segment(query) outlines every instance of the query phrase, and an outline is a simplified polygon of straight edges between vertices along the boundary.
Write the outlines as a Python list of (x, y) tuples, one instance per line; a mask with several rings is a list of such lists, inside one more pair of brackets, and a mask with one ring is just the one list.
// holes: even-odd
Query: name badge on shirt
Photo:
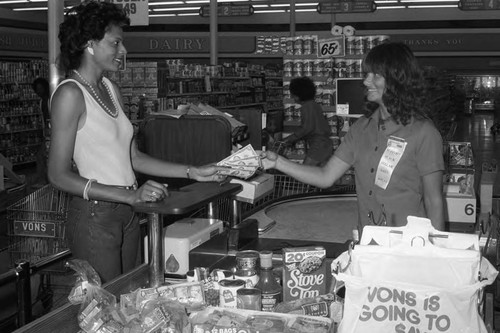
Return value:
[(403, 139), (392, 136), (390, 136), (388, 140), (387, 147), (384, 152), (379, 163), (377, 170), (375, 181), (375, 185), (376, 185), (385, 190), (389, 183), (393, 172), (400, 160), (403, 154), (407, 144), (407, 142)]

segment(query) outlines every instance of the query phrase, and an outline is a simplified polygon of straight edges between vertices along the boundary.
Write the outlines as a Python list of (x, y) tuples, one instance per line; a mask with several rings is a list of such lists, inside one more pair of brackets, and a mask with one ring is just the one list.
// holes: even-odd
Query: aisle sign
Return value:
[[(230, 3), (219, 3), (217, 7), (218, 16), (249, 16), (254, 13), (254, 9), (252, 5), (234, 5)], [(210, 5), (203, 5), (200, 9), (199, 14), (203, 17), (210, 17)]]
[(500, 10), (500, 0), (460, 0), (459, 3), (458, 8), (461, 10)]
[(149, 25), (149, 0), (103, 0), (106, 2), (110, 2), (115, 4), (123, 8), (127, 13), (130, 19), (130, 25), (133, 26), (145, 25)]
[[(318, 2), (317, 9), (318, 13), (323, 14), (346, 13), (374, 12), (376, 9), (376, 5), (374, 0), (332, 0), (324, 2)], [(499, 0), (492, 0), (497, 1)]]
[(345, 56), (345, 35), (335, 36), (325, 39), (318, 39), (318, 57), (324, 58), (333, 57), (340, 57)]

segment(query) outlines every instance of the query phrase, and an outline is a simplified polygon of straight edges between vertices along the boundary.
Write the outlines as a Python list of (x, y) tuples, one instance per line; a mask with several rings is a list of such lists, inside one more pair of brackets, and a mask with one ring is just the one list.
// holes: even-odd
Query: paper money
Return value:
[(219, 171), (219, 173), (224, 175), (237, 177), (245, 179), (249, 178), (255, 174), (259, 167), (261, 167), (261, 163), (260, 158), (255, 151), (251, 145), (249, 144), (216, 164), (219, 166), (227, 167), (227, 170)]

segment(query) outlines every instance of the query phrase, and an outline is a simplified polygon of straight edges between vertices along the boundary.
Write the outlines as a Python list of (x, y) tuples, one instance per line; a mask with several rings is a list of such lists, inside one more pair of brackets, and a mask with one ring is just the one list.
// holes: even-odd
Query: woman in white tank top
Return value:
[[(126, 50), (123, 44), (123, 26), (128, 25), (129, 20), (124, 11), (114, 4), (106, 2), (88, 1), (70, 9), (60, 27), (59, 38), (61, 43), (60, 66), (67, 74), (67, 79), (60, 83), (51, 98), (51, 143), (48, 165), (48, 180), (56, 187), (73, 195), (69, 209), (66, 236), (74, 258), (87, 260), (100, 275), (103, 283), (134, 268), (138, 263), (140, 235), (138, 221), (131, 208), (132, 203), (161, 200), (168, 194), (165, 186), (150, 179), (137, 189), (135, 171), (151, 176), (189, 178), (199, 181), (222, 181), (224, 177), (216, 173), (222, 168), (214, 166), (198, 167), (176, 164), (153, 158), (139, 151), (134, 140), (132, 125), (122, 110), (123, 102), (117, 85), (103, 76), (104, 71), (117, 71), (122, 64)], [(77, 173), (72, 166), (72, 160), (76, 163)]]

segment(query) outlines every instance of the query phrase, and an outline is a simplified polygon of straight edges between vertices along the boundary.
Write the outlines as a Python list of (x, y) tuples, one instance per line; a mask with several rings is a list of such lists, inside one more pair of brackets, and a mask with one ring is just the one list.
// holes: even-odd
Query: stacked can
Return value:
[(293, 76), (303, 76), (304, 63), (302, 59), (295, 59), (293, 62)]
[(303, 55), (303, 38), (302, 36), (298, 36), (294, 38), (294, 41), (293, 46), (294, 44), (293, 53), (295, 55)]
[(314, 60), (312, 59), (305, 59), (303, 63), (303, 75), (306, 76), (310, 77), (314, 75)]
[(291, 59), (284, 59), (283, 66), (283, 74), (285, 77), (289, 77), (293, 76), (293, 66), (294, 68), (293, 60)]
[(324, 63), (323, 59), (315, 59), (313, 65), (313, 75), (319, 77), (323, 76), (324, 67)]
[(335, 58), (333, 66), (334, 72), (333, 74), (335, 78), (342, 78), (346, 77), (346, 66), (347, 66), (345, 58)]

